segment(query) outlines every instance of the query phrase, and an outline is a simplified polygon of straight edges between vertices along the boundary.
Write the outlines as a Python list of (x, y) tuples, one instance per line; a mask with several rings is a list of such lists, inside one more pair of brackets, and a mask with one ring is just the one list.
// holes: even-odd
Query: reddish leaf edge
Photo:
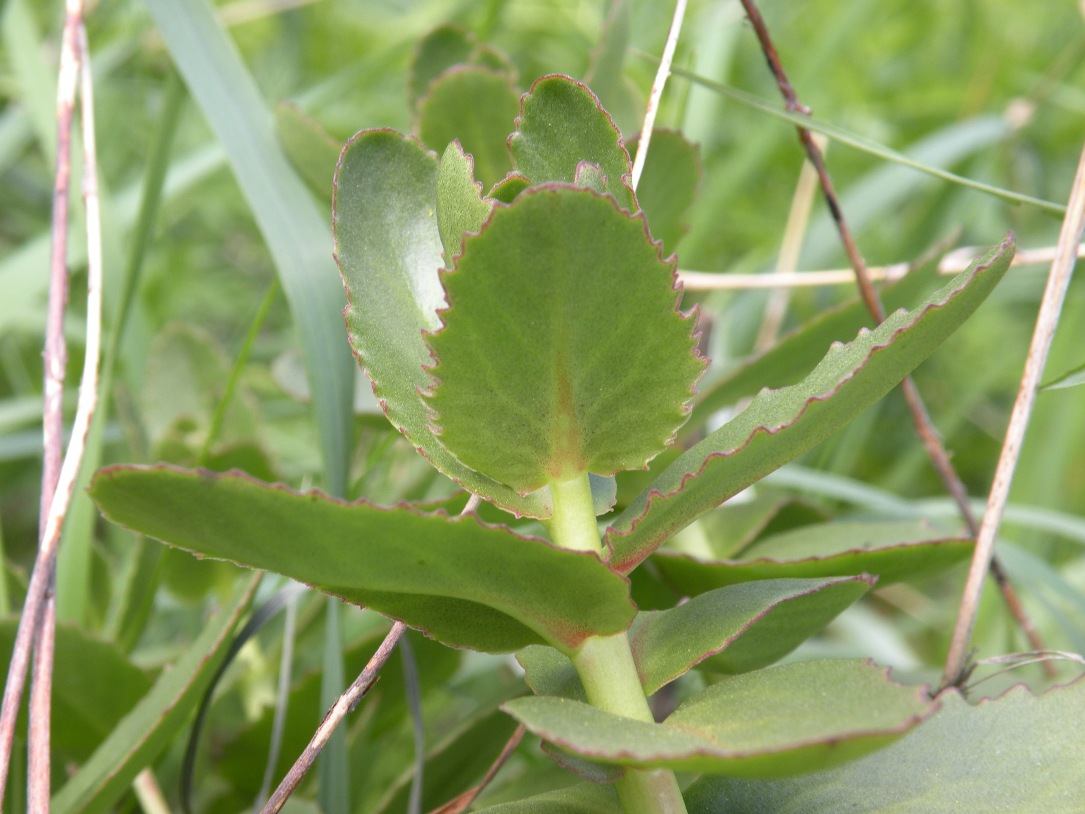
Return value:
[[(656, 456), (674, 444), (682, 428), (689, 419), (694, 409), (698, 386), (708, 367), (708, 358), (701, 355), (699, 348), (700, 333), (697, 316), (700, 308), (696, 304), (687, 311), (681, 309), (684, 287), (678, 274), (676, 254), (663, 257), (663, 242), (652, 237), (645, 213), (641, 210), (632, 213), (621, 207), (613, 195), (563, 182), (547, 182), (530, 186), (521, 192), (512, 204), (485, 197), (494, 203), (489, 215), (477, 233), (466, 232), (452, 268), (440, 268), (438, 272), (445, 294), (447, 305), (436, 310), (442, 324), (438, 329), (422, 331), (424, 337), (434, 336), (445, 330), (446, 326), (442, 315), (453, 308), (444, 281), (445, 277), (459, 273), (458, 262), (466, 252), (468, 242), (484, 237), (487, 229), (499, 211), (509, 209), (526, 196), (566, 190), (608, 201), (617, 214), (628, 220), (639, 222), (660, 263), (670, 267), (671, 288), (675, 295), (673, 310), (682, 319), (689, 323), (693, 357), (701, 363), (701, 371), (691, 385), (688, 399), (682, 405), (683, 417)], [(435, 422), (440, 417), (425, 399), (433, 395), (441, 380), (433, 373), (441, 362), (427, 340), (426, 345), (433, 363), (422, 365), (432, 381), (426, 389), (415, 388), (426, 407), (429, 429), (439, 441), (441, 433)], [(545, 505), (552, 506), (549, 496), (549, 486), (526, 492), (514, 490), (523, 497), (546, 494)], [(608, 472), (591, 472), (600, 477), (611, 477), (624, 469)], [(447, 475), (468, 491), (472, 491), (453, 477)], [(383, 408), (383, 403), (374, 386), (374, 393)], [(423, 450), (415, 447), (429, 461)], [(641, 471), (648, 471), (647, 463)], [(513, 489), (506, 484), (502, 484), (505, 488)]]
[[(967, 285), (951, 291), (947, 299), (941, 302), (929, 304), (921, 310), (908, 312), (915, 317), (910, 324), (902, 327), (883, 343), (872, 347), (861, 365), (853, 369), (851, 373), (840, 380), (826, 393), (808, 398), (790, 422), (774, 429), (761, 425), (755, 428), (741, 445), (729, 451), (708, 453), (695, 472), (688, 472), (682, 476), (677, 487), (666, 492), (650, 487), (645, 498), (645, 506), (641, 513), (629, 521), (629, 528), (619, 531), (615, 525), (608, 525), (604, 534), (604, 544), (611, 555), (610, 564), (614, 570), (628, 574), (663, 544), (666, 540), (660, 540), (653, 545), (645, 546), (623, 558), (614, 558), (614, 539), (628, 536), (634, 533), (639, 522), (651, 512), (656, 500), (670, 498), (682, 492), (689, 481), (700, 477), (713, 459), (732, 457), (746, 450), (758, 435), (774, 435), (796, 423), (807, 411), (812, 404), (827, 401), (835, 396), (845, 384), (855, 376), (856, 372), (866, 367), (874, 356), (892, 345), (900, 335), (914, 327), (915, 323), (928, 313), (945, 307), (966, 289)], [(1015, 242), (1012, 231), (999, 244), (987, 263), (977, 265), (971, 272), (970, 279), (994, 265), (1008, 249), (1012, 252)], [(716, 505), (721, 505), (740, 490), (722, 495)], [(761, 392), (778, 392), (802, 385), (801, 381), (797, 384), (774, 390), (767, 388)], [(872, 331), (863, 328), (856, 337)], [(623, 520), (621, 514), (614, 522)], [(898, 309), (895, 313), (899, 313), (908, 309)]]
[(609, 126), (614, 135), (616, 144), (625, 156), (627, 171), (618, 181), (629, 191), (637, 209), (633, 212), (619, 207), (620, 210), (629, 214), (642, 213), (632, 182), (632, 162), (619, 128), (610, 114), (603, 106), (597, 95), (584, 83), (568, 75), (553, 72), (537, 78), (526, 93), (520, 97), (520, 113), (514, 121), (514, 130), (506, 140), (506, 149), (513, 163), (514, 171), (518, 173), (511, 151), (511, 140), (519, 134), (523, 119), (525, 102), (535, 91), (538, 86), (545, 82), (558, 80), (570, 83), (588, 95)]
[(654, 688), (648, 687), (641, 663), (643, 659), (640, 655), (638, 646), (637, 625), (640, 614), (634, 619), (629, 632), (630, 641), (640, 680), (647, 693), (652, 694), (691, 671), (704, 661), (723, 652), (777, 608), (793, 600), (809, 597), (815, 595), (825, 588), (855, 582), (865, 582), (868, 586), (868, 591), (874, 588), (878, 580), (877, 575), (862, 573), (853, 575), (819, 578), (826, 580), (823, 584), (812, 586), (808, 589), (779, 600), (764, 609), (724, 641), (719, 647), (702, 653), (682, 671), (662, 681)]
[[(841, 732), (828, 737), (798, 740), (775, 747), (740, 751), (728, 750), (724, 747), (709, 749), (695, 748), (663, 760), (642, 759), (628, 750), (620, 749), (605, 752), (597, 750), (580, 749), (565, 742), (550, 739), (546, 733), (525, 724), (530, 731), (561, 748), (581, 757), (595, 761), (639, 768), (650, 768), (671, 761), (701, 758), (718, 758), (729, 760), (760, 758), (866, 738), (875, 739), (903, 735), (933, 716), (943, 706), (938, 697), (932, 697), (932, 685), (911, 685), (917, 699), (926, 705), (922, 712), (909, 716), (898, 725), (880, 729), (857, 729)], [(892, 668), (876, 664), (872, 659), (863, 659), (862, 662), (876, 669), (886, 683), (909, 687), (892, 679)], [(696, 727), (670, 725), (665, 721), (655, 724), (640, 723), (644, 726), (669, 727), (677, 731), (699, 733)], [(499, 708), (520, 720), (508, 707), (508, 701)], [(781, 665), (774, 665), (763, 669), (773, 669)]]
[[(151, 464), (114, 464), (100, 468), (95, 472), (87, 489), (88, 494), (100, 479), (112, 478), (115, 474), (127, 472), (153, 472), (162, 471), (219, 481), (243, 481), (255, 486), (300, 497), (312, 498), (343, 507), (363, 505), (382, 511), (407, 511), (420, 517), (441, 517), (451, 524), (473, 522), (485, 529), (503, 531), (520, 540), (539, 544), (567, 555), (592, 558), (602, 561), (600, 556), (592, 552), (564, 549), (543, 538), (519, 533), (506, 525), (487, 522), (473, 512), (461, 515), (451, 515), (446, 509), (425, 510), (424, 505), (401, 501), (389, 506), (374, 503), (364, 498), (350, 501), (334, 497), (317, 489), (300, 491), (280, 482), (268, 483), (238, 469), (218, 472), (202, 468), (186, 468), (167, 463)], [(165, 541), (159, 541), (171, 548), (184, 551), (199, 559), (228, 562), (251, 571), (262, 571), (248, 564), (227, 558), (207, 556)], [(356, 607), (355, 602), (333, 591), (306, 581), (290, 577), (314, 590)], [(138, 534), (143, 533), (112, 517), (110, 513), (99, 508), (100, 514), (112, 523)], [(567, 647), (574, 648), (586, 637), (578, 631), (576, 635), (568, 635)], [(432, 635), (427, 626), (403, 623), (437, 641), (441, 639)], [(475, 603), (482, 607), (490, 607), (480, 603)], [(558, 646), (551, 641), (548, 646)], [(515, 620), (520, 624), (528, 627), (525, 623)], [(380, 614), (392, 619), (396, 617)], [(491, 609), (503, 614), (499, 609)]]

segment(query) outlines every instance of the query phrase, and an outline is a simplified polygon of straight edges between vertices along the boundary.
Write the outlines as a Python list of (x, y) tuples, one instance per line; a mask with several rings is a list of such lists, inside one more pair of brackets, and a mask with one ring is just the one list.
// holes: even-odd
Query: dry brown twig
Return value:
[(966, 670), (967, 652), (987, 571), (994, 555), (994, 545), (1045, 364), (1053, 339), (1077, 255), (1078, 244), (1085, 226), (1085, 149), (1083, 149), (1057, 246), (1056, 257), (1051, 266), (1017, 396), (1013, 408), (977, 538), (976, 547), (963, 595), (942, 679), (942, 688), (956, 685)]
[[(32, 651), (34, 658), (29, 737), (28, 811), (48, 812), (50, 788), (49, 729), (55, 611), (53, 597), (57, 554), (61, 531), (83, 455), (87, 433), (97, 402), (97, 382), (101, 332), (101, 252), (92, 87), (81, 0), (67, 0), (62, 38), (57, 95), (57, 150), (53, 200), (50, 278), (44, 358), (43, 419), (43, 470), (39, 530), (39, 547), (13, 649), (0, 715), (0, 800), (4, 795), (12, 753), (15, 725)], [(86, 349), (76, 417), (68, 450), (64, 453), (62, 400), (67, 352), (63, 334), (63, 319), (68, 297), (68, 273), (66, 265), (72, 129), (76, 92), (81, 79), (84, 159), (83, 197), (86, 210), (88, 271)]]
[[(885, 318), (885, 311), (866, 265), (845, 218), (821, 152), (810, 130), (797, 125), (798, 135), (809, 161), (816, 171), (824, 196), (855, 277), (862, 300), (876, 322), (881, 323)], [(906, 377), (900, 385), (920, 439), (938, 475), (958, 506), (959, 511), (973, 538), (979, 537), (980, 527), (969, 505), (967, 491), (951, 462), (939, 435), (930, 418), (922, 398), (911, 377)], [(788, 111), (806, 116), (811, 111), (801, 103), (787, 75), (755, 0), (740, 0), (754, 29), (771, 72), (775, 79)], [(997, 582), (1010, 611), (1035, 650), (1046, 650), (997, 560), (989, 560), (990, 569)], [(1045, 668), (1051, 676), (1053, 667), (1045, 662)]]

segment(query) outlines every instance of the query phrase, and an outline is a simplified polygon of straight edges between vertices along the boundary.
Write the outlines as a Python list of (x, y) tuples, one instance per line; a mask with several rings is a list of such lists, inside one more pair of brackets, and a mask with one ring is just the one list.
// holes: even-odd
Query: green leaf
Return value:
[(922, 522), (905, 521), (878, 523), (836, 522), (806, 526), (758, 541), (733, 558), (706, 559), (665, 549), (657, 552), (654, 559), (667, 581), (679, 591), (695, 595), (722, 586), (757, 580), (785, 578), (869, 574), (877, 576), (879, 586), (928, 577), (967, 560), (973, 552), (974, 541), (951, 536)]
[[(826, 311), (785, 336), (765, 352), (757, 355), (701, 390), (694, 409), (694, 420), (707, 418), (711, 413), (754, 395), (764, 387), (777, 388), (788, 386), (802, 379), (821, 359), (833, 342), (844, 341), (871, 324), (870, 312), (857, 296), (843, 305)], [(933, 257), (900, 279), (882, 288), (879, 293), (887, 313), (917, 301), (937, 286), (940, 276), (938, 269), (940, 257)]]
[(631, 646), (645, 692), (651, 694), (697, 665), (716, 671), (736, 674), (756, 670), (774, 663), (821, 629), (841, 612), (869, 591), (875, 582), (871, 577), (800, 580), (768, 580), (732, 586), (696, 596), (687, 602), (665, 611), (644, 611), (638, 615), (629, 633)]
[(333, 595), (401, 620), (446, 644), (492, 652), (508, 652), (539, 641), (571, 650), (587, 637), (626, 630), (636, 609), (628, 598), (628, 583), (593, 555), (558, 549), (539, 539), (520, 536), (502, 527), (484, 525), (472, 515), (453, 520), (443, 513), (424, 513), (406, 505), (386, 509), (362, 502), (347, 504), (315, 492), (304, 494), (260, 483), (238, 473), (223, 475), (161, 467), (113, 467), (100, 471), (92, 483), (91, 496), (109, 519), (193, 553), (281, 573)]
[(374, 392), (390, 420), (437, 469), (466, 488), (519, 515), (548, 516), (550, 509), (543, 495), (523, 496), (464, 465), (435, 438), (419, 391), (432, 383), (423, 366), (433, 362), (422, 332), (440, 327), (436, 309), (444, 305), (444, 294), (438, 275), (442, 247), (436, 219), (437, 163), (415, 140), (387, 130), (359, 132), (345, 146), (336, 174), (334, 225), (336, 256), (348, 294), (347, 321), (350, 343), (373, 384)]
[(574, 184), (578, 166), (585, 161), (598, 165), (607, 180), (607, 189), (623, 209), (634, 212), (640, 209), (630, 185), (631, 163), (617, 128), (592, 92), (584, 85), (566, 76), (553, 75), (538, 79), (521, 101), (521, 114), (517, 121), (517, 131), (508, 139), (508, 147), (516, 170), (536, 184), (554, 181)]
[(932, 296), (916, 312), (897, 311), (874, 331), (864, 331), (848, 345), (834, 345), (816, 369), (800, 383), (777, 391), (762, 391), (742, 414), (683, 454), (631, 503), (607, 531), (606, 539), (613, 551), (612, 564), (624, 572), (631, 570), (668, 538), (707, 511), (819, 443), (887, 393), (950, 335), (982, 302), (1005, 273), (1013, 253), (1013, 240), (1009, 238)]
[(429, 149), (442, 150), (455, 138), (461, 142), (465, 151), (474, 156), (476, 176), (489, 187), (508, 174), (510, 165), (506, 144), (509, 128), (519, 109), (519, 94), (507, 75), (485, 67), (464, 65), (453, 68), (434, 80), (419, 103), (419, 137)]
[(128, 789), (138, 773), (153, 763), (175, 738), (198, 703), (229, 647), (234, 627), (247, 607), (260, 578), (257, 574), (247, 581), (214, 617), (208, 620), (202, 633), (172, 666), (161, 674), (151, 689), (111, 732), (90, 758), (53, 798), (51, 810), (56, 814), (105, 811), (110, 809)]
[[(697, 147), (676, 131), (658, 129), (653, 132), (648, 154), (637, 189), (637, 200), (646, 214), (651, 232), (655, 239), (662, 241), (664, 257), (674, 252), (678, 242), (688, 229), (684, 221), (685, 215), (693, 204), (702, 174), (700, 156)], [(630, 140), (628, 147), (630, 154), (635, 156), (639, 145), (639, 137)]]
[[(632, 652), (645, 695), (650, 695), (698, 665), (714, 671), (734, 674), (753, 671), (774, 663), (829, 623), (832, 619), (870, 590), (875, 580), (865, 576), (821, 579), (778, 579), (739, 584), (696, 596), (686, 603), (665, 611), (641, 611), (629, 631)], [(570, 660), (551, 647), (529, 646), (516, 655), (534, 694), (586, 701), (586, 695)]]
[(705, 777), (686, 791), (689, 814), (778, 812), (782, 814), (831, 814), (844, 811), (860, 814), (957, 814), (966, 800), (967, 810), (1022, 814), (1042, 811), (1068, 812), (1080, 809), (1085, 756), (1079, 724), (1085, 717), (1085, 681), (1079, 680), (1069, 686), (1057, 688), (1036, 697), (1025, 687), (1016, 687), (997, 699), (985, 699), (972, 707), (955, 691), (941, 696), (942, 709), (909, 736), (875, 754), (840, 767), (794, 779), (759, 781)]
[(921, 690), (889, 682), (885, 671), (867, 663), (834, 660), (801, 662), (738, 675), (714, 685), (683, 703), (663, 724), (651, 724), (615, 715), (581, 702), (552, 697), (527, 697), (506, 702), (504, 708), (534, 733), (575, 754), (599, 762), (642, 768), (664, 768), (751, 777), (776, 777), (822, 769), (859, 757), (894, 741), (931, 713), (935, 707)]
[(477, 234), (492, 211), (493, 202), (482, 200), (480, 185), (475, 181), (472, 158), (465, 154), (459, 141), (452, 141), (444, 152), (439, 163), (437, 179), (437, 222), (444, 250), (445, 264), (451, 268), (453, 259), (461, 253), (464, 235), (468, 233)]
[(610, 197), (558, 184), (525, 190), (509, 207), (498, 207), (479, 237), (468, 237), (454, 272), (444, 276), (450, 308), (441, 314), (446, 326), (428, 338), (436, 363), (430, 371), (436, 384), (427, 400), (442, 444), (463, 462), (522, 493), (587, 470), (601, 475), (642, 466), (665, 447), (685, 418), (692, 389), (704, 365), (694, 352), (693, 319), (678, 313), (673, 268), (662, 262), (641, 218), (621, 212)]
[(622, 810), (614, 785), (602, 785), (594, 783), (583, 783), (574, 786), (547, 792), (520, 800), (491, 806), (477, 811), (477, 814), (621, 814)]

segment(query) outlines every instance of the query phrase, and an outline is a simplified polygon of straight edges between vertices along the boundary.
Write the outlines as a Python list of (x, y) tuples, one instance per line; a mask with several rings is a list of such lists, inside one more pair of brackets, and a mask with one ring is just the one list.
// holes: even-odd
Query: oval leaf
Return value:
[(578, 166), (584, 161), (597, 165), (606, 180), (607, 190), (624, 210), (635, 212), (639, 207), (629, 184), (632, 166), (618, 129), (597, 98), (586, 86), (567, 76), (553, 75), (539, 78), (521, 101), (521, 113), (517, 121), (517, 130), (507, 141), (515, 168), (535, 184), (550, 182), (574, 183)]
[(779, 390), (763, 390), (743, 413), (683, 454), (634, 500), (607, 531), (606, 539), (613, 551), (612, 565), (627, 573), (675, 533), (707, 511), (822, 441), (888, 392), (947, 338), (984, 300), (1009, 267), (1014, 245), (1010, 237), (931, 297), (916, 312), (897, 311), (874, 331), (862, 331), (852, 343), (833, 346), (818, 367), (799, 384)]
[(628, 596), (628, 583), (593, 555), (559, 549), (542, 540), (520, 536), (504, 528), (486, 525), (471, 515), (453, 520), (442, 513), (423, 513), (405, 505), (387, 509), (362, 502), (347, 504), (315, 492), (304, 494), (258, 482), (239, 473), (221, 475), (163, 467), (116, 467), (99, 471), (89, 491), (107, 518), (193, 553), (281, 573), (336, 596), (406, 622), (448, 645), (504, 653), (542, 640), (569, 651), (590, 636), (626, 630), (636, 610)]
[(1070, 686), (1053, 689), (1038, 697), (1022, 686), (972, 707), (956, 692), (941, 695), (942, 709), (908, 737), (879, 752), (843, 766), (799, 778), (767, 781), (704, 778), (685, 792), (690, 814), (721, 812), (801, 811), (805, 814), (834, 814), (844, 811), (860, 814), (956, 814), (962, 810), (1024, 814), (1080, 811), (1085, 760), (1080, 728), (1085, 715), (1085, 681), (1079, 680)]
[(714, 685), (683, 703), (663, 724), (652, 724), (618, 716), (581, 702), (555, 697), (527, 697), (506, 702), (503, 708), (539, 736), (575, 754), (594, 761), (643, 768), (659, 768), (753, 777), (775, 777), (822, 769), (859, 757), (894, 741), (936, 709), (921, 689), (889, 682), (885, 671), (867, 663), (833, 660), (794, 663), (740, 675)]
[(442, 246), (436, 218), (437, 160), (414, 140), (389, 130), (360, 132), (347, 143), (337, 167), (333, 219), (336, 257), (348, 295), (346, 315), (350, 344), (373, 384), (373, 390), (391, 422), (442, 472), (471, 491), (519, 515), (546, 517), (551, 512), (543, 495), (525, 497), (466, 466), (437, 441), (427, 422), (426, 409), (417, 391), (430, 383), (423, 366), (432, 360), (421, 333), (438, 327), (437, 309), (445, 303), (438, 271), (442, 264)]
[(547, 185), (522, 192), (511, 205), (497, 207), (481, 235), (467, 237), (455, 271), (444, 276), (450, 308), (441, 314), (445, 327), (428, 338), (437, 363), (430, 369), (436, 386), (427, 396), (440, 442), (463, 462), (523, 494), (587, 470), (601, 474), (642, 467), (667, 444), (686, 417), (688, 402), (704, 365), (694, 350), (693, 319), (678, 312), (673, 266), (663, 263), (640, 218), (621, 213), (611, 198), (565, 185)]
[(434, 80), (419, 103), (419, 134), (424, 144), (433, 150), (442, 150), (455, 138), (461, 142), (465, 151), (473, 156), (477, 177), (489, 187), (509, 173), (510, 165), (506, 144), (510, 125), (519, 110), (519, 95), (508, 76), (486, 67), (461, 65), (447, 71)]

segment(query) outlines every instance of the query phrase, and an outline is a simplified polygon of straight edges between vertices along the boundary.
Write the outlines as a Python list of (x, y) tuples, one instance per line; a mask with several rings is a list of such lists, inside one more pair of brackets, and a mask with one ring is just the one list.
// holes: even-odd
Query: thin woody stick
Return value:
[(1083, 148), (1059, 239), (1057, 255), (1051, 267), (1019, 389), (1010, 418), (979, 532), (971, 567), (966, 584), (943, 675), (942, 688), (957, 684), (964, 672), (966, 655), (986, 574), (994, 554), (994, 545), (1043, 371), (1072, 274), (1078, 243), (1085, 228), (1085, 150)]
[[(885, 320), (885, 312), (866, 265), (845, 218), (821, 152), (808, 128), (796, 125), (797, 132), (811, 165), (815, 168), (828, 206), (839, 233), (846, 254), (853, 269), (861, 298), (874, 319), (879, 323)], [(961, 515), (973, 537), (978, 537), (979, 525), (967, 501), (967, 490), (953, 466), (936, 429), (930, 419), (922, 398), (911, 377), (906, 377), (901, 384), (903, 394), (912, 416), (917, 432), (938, 475), (958, 506)], [(742, 4), (755, 31), (770, 70), (775, 78), (788, 111), (806, 116), (811, 112), (799, 100), (787, 76), (755, 0), (742, 0)], [(1010, 611), (1035, 650), (1046, 649), (999, 564), (993, 561), (992, 571)], [(1054, 673), (1051, 664), (1044, 664), (1050, 675)]]
[[(68, 277), (66, 262), (71, 133), (76, 90), (80, 69), (79, 33), (82, 27), (82, 0), (67, 0), (62, 38), (57, 93), (57, 151), (53, 198), (51, 262), (44, 357), (43, 422), (43, 470), (40, 512), (39, 550), (28, 588), (12, 654), (0, 712), (0, 800), (3, 796), (10, 766), (16, 720), (25, 685), (32, 647), (44, 622), (52, 618), (47, 609), (55, 573), (57, 542), (82, 453), (78, 419), (68, 454), (62, 462), (63, 415), (62, 401), (67, 353), (63, 332), (63, 317), (68, 295)], [(31, 775), (27, 800), (31, 811), (48, 811), (48, 697), (51, 672), (52, 642), (41, 642), (34, 684), (42, 685), (32, 706), (47, 718), (43, 721), (31, 716)], [(88, 333), (84, 383), (89, 375), (95, 376), (100, 326), (94, 324), (100, 314), (100, 256), (91, 259), (92, 246), (88, 245)], [(79, 411), (88, 416), (93, 413), (96, 381), (80, 395)], [(98, 223), (88, 211), (88, 232)], [(44, 780), (40, 777), (44, 760)], [(95, 295), (99, 310), (95, 314)]]

